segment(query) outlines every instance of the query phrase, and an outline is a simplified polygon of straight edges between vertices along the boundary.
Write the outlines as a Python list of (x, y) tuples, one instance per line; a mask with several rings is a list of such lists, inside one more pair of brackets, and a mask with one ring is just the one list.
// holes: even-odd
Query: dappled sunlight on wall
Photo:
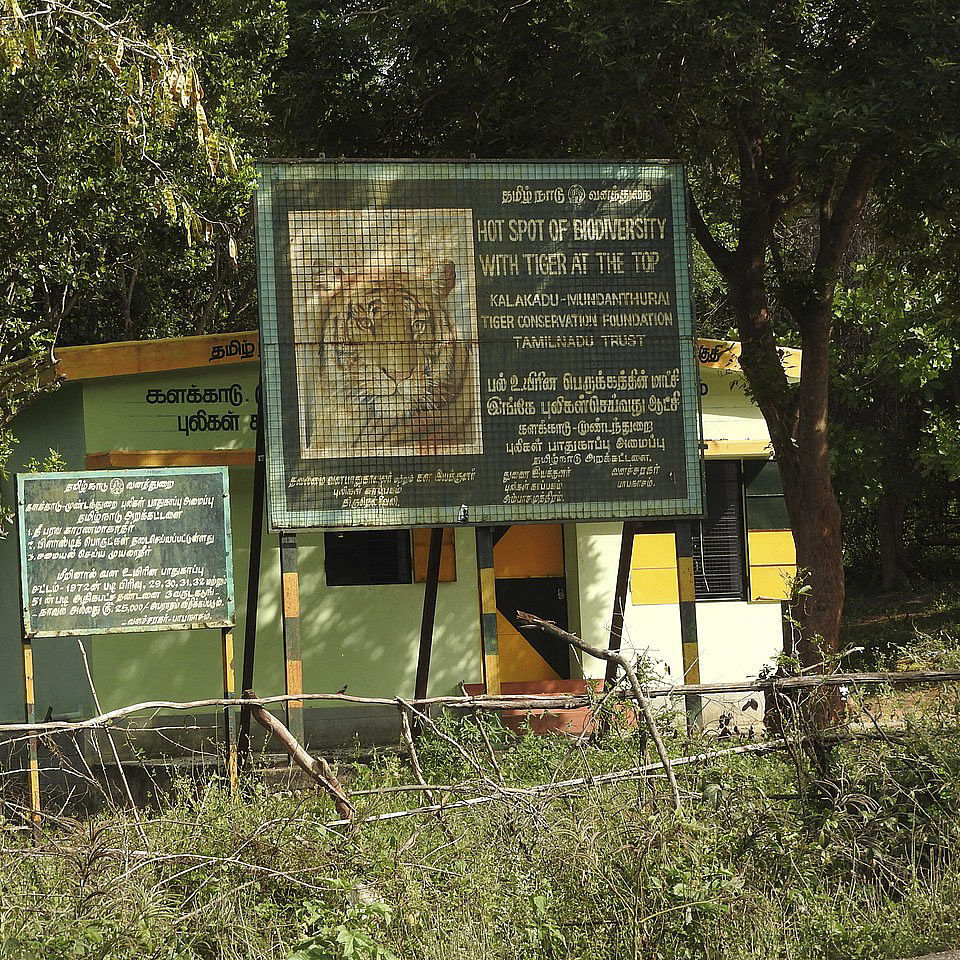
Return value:
[[(413, 696), (417, 663), (424, 585), (400, 584), (326, 587), (324, 583), (323, 534), (300, 535), (301, 622), (304, 668), (304, 690), (330, 693), (349, 683), (349, 693), (365, 696)], [(456, 694), (459, 682), (476, 682), (482, 679), (479, 633), (479, 606), (473, 529), (457, 529), (457, 581), (439, 584), (428, 696)]]
[[(325, 586), (323, 532), (309, 532), (297, 537), (301, 592), (301, 630), (305, 692), (335, 692), (348, 683), (349, 693), (364, 696), (413, 696), (424, 588), (422, 584), (333, 587)], [(105, 709), (152, 699), (191, 700), (218, 697), (222, 691), (219, 631), (198, 630), (97, 637), (94, 643), (94, 675)], [(460, 681), (476, 682), (482, 679), (476, 565), (473, 529), (457, 529), (457, 581), (439, 584), (429, 695), (456, 694)], [(284, 667), (280, 609), (279, 551), (277, 534), (263, 533), (254, 686), (260, 696), (283, 694)], [(236, 674), (239, 689), (244, 641), (252, 477), (251, 468), (231, 468), (230, 477), (237, 625), (235, 630)]]

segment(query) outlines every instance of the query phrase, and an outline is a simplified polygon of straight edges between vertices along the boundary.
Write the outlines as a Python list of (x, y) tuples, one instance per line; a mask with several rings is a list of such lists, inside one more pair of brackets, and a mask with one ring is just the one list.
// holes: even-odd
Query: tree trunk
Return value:
[(766, 297), (759, 272), (740, 286), (733, 301), (743, 339), (741, 363), (766, 422), (782, 478), (786, 505), (796, 546), (798, 577), (809, 590), (800, 595), (794, 613), (800, 632), (795, 652), (803, 669), (810, 669), (838, 649), (840, 623), (845, 596), (842, 558), (841, 515), (832, 484), (827, 433), (827, 406), (832, 303), (823, 301), (795, 310), (802, 334), (802, 376), (798, 388), (787, 385), (767, 314)]
[(727, 281), (741, 339), (741, 365), (767, 425), (783, 482), (785, 500), (796, 544), (798, 572), (810, 589), (799, 595), (795, 613), (800, 635), (796, 648), (801, 667), (809, 669), (837, 650), (844, 599), (841, 516), (832, 484), (827, 433), (828, 423), (829, 363), (835, 285), (875, 174), (875, 157), (866, 146), (857, 151), (844, 172), (827, 170), (818, 204), (819, 224), (816, 253), (808, 272), (792, 272), (780, 289), (800, 330), (802, 360), (800, 385), (789, 385), (782, 367), (769, 311), (766, 282), (767, 257), (774, 227), (786, 209), (781, 198), (790, 188), (790, 177), (777, 177), (764, 164), (763, 138), (736, 111), (732, 117), (740, 167), (741, 202), (736, 250), (729, 250), (714, 238), (694, 203), (692, 225), (704, 249)]
[(913, 571), (912, 567), (907, 558), (903, 542), (904, 521), (909, 502), (907, 497), (897, 491), (887, 491), (880, 497), (877, 513), (877, 529), (883, 589), (892, 591), (902, 589), (908, 582)]

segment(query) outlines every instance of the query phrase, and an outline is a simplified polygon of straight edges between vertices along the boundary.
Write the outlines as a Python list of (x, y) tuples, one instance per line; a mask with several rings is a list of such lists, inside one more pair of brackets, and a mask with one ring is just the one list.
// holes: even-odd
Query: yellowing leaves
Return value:
[(196, 121), (196, 129), (198, 144), (202, 147), (210, 135), (210, 129), (204, 108), (198, 101), (194, 106)]
[(195, 68), (191, 67), (190, 71), (191, 93), (191, 101), (196, 104), (203, 98), (203, 91)]
[(178, 219), (178, 206), (175, 194), (170, 184), (164, 184), (161, 189), (161, 200), (168, 217), (172, 223)]
[(183, 213), (182, 220), (184, 226), (187, 246), (189, 247), (193, 246), (194, 240), (200, 237), (203, 233), (203, 224), (201, 219), (186, 200), (182, 200), (182, 209)]
[(9, 73), (14, 74), (28, 61), (35, 62), (40, 59), (40, 34), (35, 21), (26, 17), (16, 0), (5, 0), (4, 5), (5, 16), (0, 18), (0, 61)]
[(22, 33), (24, 44), (24, 49), (29, 60), (36, 61), (39, 59), (39, 47), (37, 33), (33, 23), (28, 23), (24, 28)]
[[(38, 0), (0, 0), (0, 71), (12, 74), (43, 58), (43, 45), (74, 44), (85, 58), (91, 75), (108, 76), (116, 80), (116, 90), (107, 102), (115, 102), (121, 131), (126, 133), (127, 144), (135, 134), (141, 141), (141, 154), (151, 155), (152, 145), (181, 134), (194, 140), (199, 159), (210, 177), (236, 175), (239, 169), (233, 150), (218, 135), (208, 118), (200, 75), (191, 50), (178, 46), (171, 37), (163, 33), (145, 39), (128, 21), (110, 22), (98, 14), (63, 9), (63, 16), (77, 15), (77, 23), (46, 35), (39, 26), (47, 22), (41, 15), (50, 11)], [(119, 140), (114, 149), (115, 162), (119, 163), (125, 147)]]

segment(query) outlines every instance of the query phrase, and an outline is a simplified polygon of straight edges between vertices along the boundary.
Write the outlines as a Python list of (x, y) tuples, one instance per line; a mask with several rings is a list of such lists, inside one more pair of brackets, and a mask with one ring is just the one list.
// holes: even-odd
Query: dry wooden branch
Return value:
[(537, 627), (587, 654), (616, 664), (623, 670), (627, 677), (651, 738), (656, 748), (668, 781), (676, 810), (681, 810), (681, 800), (675, 776), (647, 697), (644, 692), (629, 660), (618, 651), (613, 651), (588, 644), (575, 635), (560, 628), (555, 624), (525, 612), (517, 611), (518, 619)]
[[(935, 671), (850, 672), (827, 675), (806, 675), (761, 681), (744, 681), (652, 686), (646, 690), (647, 698), (680, 697), (690, 694), (704, 695), (780, 691), (821, 686), (850, 685), (854, 684), (906, 686), (960, 682), (960, 670)], [(0, 724), (0, 734), (36, 734), (79, 731), (104, 726), (137, 714), (164, 710), (193, 711), (214, 707), (279, 705), (289, 701), (334, 702), (396, 707), (396, 698), (368, 697), (334, 693), (305, 693), (259, 698), (211, 698), (189, 701), (155, 700), (140, 702), (105, 712), (81, 721), (52, 721), (33, 724), (21, 723)], [(497, 696), (452, 696), (407, 700), (414, 707), (435, 706), (485, 710), (520, 709), (566, 709), (590, 705), (594, 699), (586, 694), (519, 695), (501, 694)], [(615, 695), (620, 699), (633, 700), (632, 692), (624, 691)]]
[(401, 710), (408, 711), (429, 727), (435, 734), (449, 744), (458, 752), (486, 783), (492, 785), (492, 781), (487, 777), (480, 762), (459, 743), (439, 728), (429, 715), (416, 709), (410, 702), (399, 697), (395, 700)]
[(428, 800), (432, 805), (435, 801), (434, 794), (429, 788), (423, 774), (413, 736), (407, 708), (400, 704), (399, 709), (401, 720), (402, 733), (409, 751), (412, 770), (418, 783), (423, 789)]
[(496, 753), (490, 740), (483, 723), (477, 723), (478, 728), (487, 750), (488, 756), (499, 780), (503, 782), (503, 773), (501, 768), (497, 759)]
[[(286, 727), (263, 707), (256, 705), (251, 708), (251, 714), (255, 720), (277, 739), (296, 764), (309, 774), (332, 798), (341, 818), (350, 822), (355, 814), (354, 808), (327, 761), (321, 757), (314, 758), (303, 748)], [(244, 691), (244, 699), (255, 700), (257, 695), (252, 691)]]
[[(326, 822), (323, 826), (329, 828), (367, 824), (422, 815), (430, 815), (437, 812), (470, 807), (512, 798), (532, 797), (569, 789), (638, 779), (665, 768), (660, 761), (631, 768), (592, 776), (540, 784), (525, 788), (499, 787), (497, 792), (444, 803), (397, 811), (365, 817), (355, 822), (344, 820)], [(671, 761), (673, 766), (682, 766), (735, 755), (772, 752), (784, 748), (785, 741), (778, 740), (743, 745), (723, 750), (706, 752), (686, 757), (677, 758)]]

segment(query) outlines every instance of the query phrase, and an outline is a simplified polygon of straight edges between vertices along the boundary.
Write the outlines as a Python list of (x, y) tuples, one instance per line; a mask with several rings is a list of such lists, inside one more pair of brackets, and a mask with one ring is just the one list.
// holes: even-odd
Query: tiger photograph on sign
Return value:
[(451, 209), (299, 210), (289, 212), (289, 227), (302, 457), (315, 459), (383, 456), (474, 454), (482, 453), (471, 211)]

